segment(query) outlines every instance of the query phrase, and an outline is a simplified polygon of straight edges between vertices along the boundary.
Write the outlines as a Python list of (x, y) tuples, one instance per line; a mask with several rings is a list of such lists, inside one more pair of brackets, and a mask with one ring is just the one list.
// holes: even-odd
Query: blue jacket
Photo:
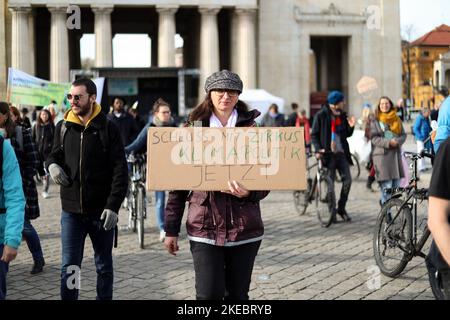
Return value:
[[(426, 118), (421, 114), (420, 113), (416, 120), (413, 127), (413, 132), (415, 136), (416, 139), (420, 141), (425, 141), (429, 136), (432, 130), (429, 118)], [(428, 148), (432, 146), (429, 144)]]
[(18, 162), (13, 149), (9, 141), (3, 141), (3, 161), (2, 165), (3, 175), (0, 184), (0, 207), (6, 209), (6, 214), (0, 214), (0, 243), (16, 249), (18, 248), (21, 242), (24, 219), (25, 199), (22, 186), (22, 180), (19, 167)]
[(438, 123), (438, 128), (436, 134), (434, 145), (434, 150), (436, 154), (437, 154), (440, 144), (444, 142), (449, 136), (450, 138), (450, 97), (447, 97), (442, 104), (439, 110)]
[(128, 154), (132, 152), (138, 152), (138, 151), (146, 149), (146, 148), (148, 129), (151, 125), (151, 122), (148, 122), (140, 132), (136, 139), (130, 144), (125, 147), (125, 153)]

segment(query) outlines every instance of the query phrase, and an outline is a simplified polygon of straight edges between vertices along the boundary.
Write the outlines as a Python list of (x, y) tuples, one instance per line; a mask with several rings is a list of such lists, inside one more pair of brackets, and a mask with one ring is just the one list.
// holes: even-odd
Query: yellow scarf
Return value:
[(389, 112), (385, 113), (384, 112), (380, 112), (377, 120), (380, 121), (389, 126), (390, 131), (391, 131), (398, 136), (400, 136), (402, 131), (402, 123), (396, 112), (396, 108), (392, 108)]

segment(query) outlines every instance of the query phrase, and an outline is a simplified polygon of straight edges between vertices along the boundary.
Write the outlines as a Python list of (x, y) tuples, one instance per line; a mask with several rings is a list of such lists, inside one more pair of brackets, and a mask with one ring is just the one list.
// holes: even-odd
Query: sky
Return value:
[[(440, 25), (444, 23), (450, 26), (450, 0), (400, 0), (400, 15), (402, 30), (402, 37), (407, 38), (405, 31), (408, 26), (412, 26), (411, 39), (406, 39), (411, 41), (416, 39)], [(151, 40), (146, 34), (138, 35), (123, 35), (117, 34), (113, 40), (113, 61), (114, 67), (150, 67)], [(81, 40), (81, 58), (95, 58), (95, 36), (92, 34), (85, 34)], [(178, 35), (175, 40), (176, 47), (182, 46), (183, 41)]]
[(403, 37), (404, 35), (405, 26), (413, 25), (412, 39), (406, 39), (409, 40), (415, 40), (433, 29), (437, 26), (444, 24), (450, 25), (450, 0), (400, 0), (400, 9), (402, 32)]

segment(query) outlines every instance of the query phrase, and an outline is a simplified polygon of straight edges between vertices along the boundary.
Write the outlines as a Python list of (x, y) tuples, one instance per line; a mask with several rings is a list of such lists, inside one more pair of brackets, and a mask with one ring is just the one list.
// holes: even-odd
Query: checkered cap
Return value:
[(243, 86), (242, 81), (238, 75), (230, 71), (226, 70), (222, 70), (214, 73), (206, 79), (205, 86), (205, 90), (207, 94), (212, 90), (216, 89), (227, 90), (233, 90), (238, 91), (242, 94)]

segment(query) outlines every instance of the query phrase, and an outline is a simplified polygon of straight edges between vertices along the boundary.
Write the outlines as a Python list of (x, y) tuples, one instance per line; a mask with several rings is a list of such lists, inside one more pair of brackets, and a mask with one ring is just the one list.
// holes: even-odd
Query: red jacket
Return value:
[[(243, 199), (221, 192), (185, 191), (170, 191), (169, 197), (165, 212), (165, 228), (166, 236), (178, 236), (179, 234), (186, 201), (189, 201), (188, 214), (186, 225), (187, 232), (190, 238), (195, 240), (220, 246), (230, 242), (238, 242), (256, 238), (262, 237), (264, 231), (259, 202), (269, 194), (269, 191), (251, 191), (249, 197)], [(260, 114), (256, 109), (246, 113), (238, 114), (238, 119), (235, 127), (245, 127), (254, 126), (256, 117)], [(202, 122), (205, 127), (209, 127), (209, 119)]]

